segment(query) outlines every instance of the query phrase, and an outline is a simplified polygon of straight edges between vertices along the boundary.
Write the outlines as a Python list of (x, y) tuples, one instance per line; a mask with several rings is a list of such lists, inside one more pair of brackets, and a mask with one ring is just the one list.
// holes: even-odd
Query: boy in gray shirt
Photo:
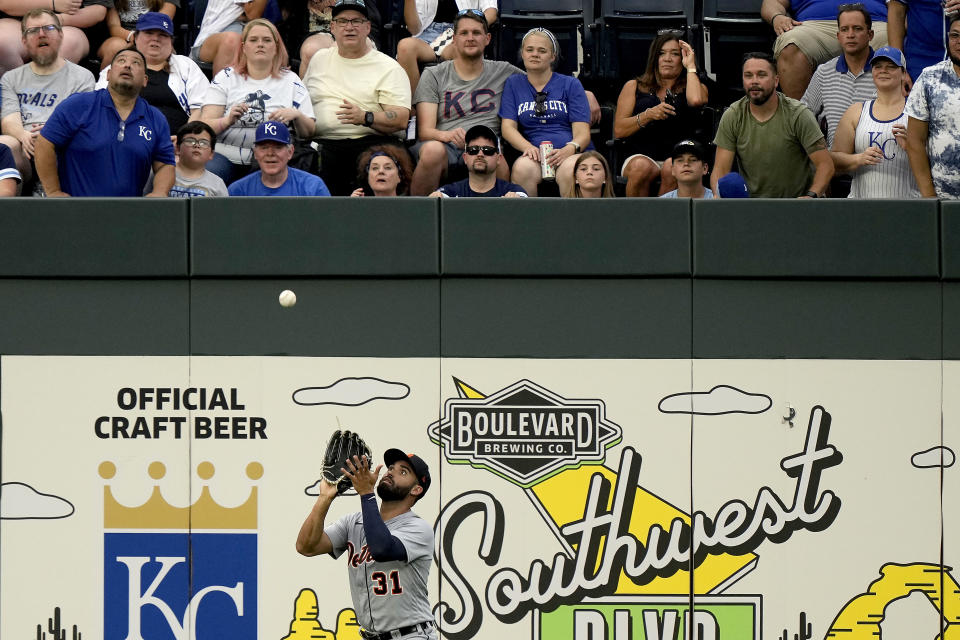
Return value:
[(210, 126), (198, 119), (187, 123), (178, 130), (176, 136), (176, 146), (179, 154), (176, 166), (176, 176), (174, 184), (169, 193), (170, 197), (184, 198), (210, 196), (229, 196), (227, 187), (221, 178), (205, 168), (207, 163), (213, 156), (216, 135)]

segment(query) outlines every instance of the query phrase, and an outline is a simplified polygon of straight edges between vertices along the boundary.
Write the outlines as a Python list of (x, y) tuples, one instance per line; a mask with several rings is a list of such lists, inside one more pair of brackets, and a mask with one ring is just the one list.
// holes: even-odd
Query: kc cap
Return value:
[(725, 175), (718, 180), (718, 190), (721, 198), (749, 198), (749, 190), (741, 175), (735, 172), (732, 172)]
[(292, 144), (288, 127), (284, 124), (278, 121), (268, 121), (260, 124), (257, 128), (255, 136), (255, 144), (266, 141), (272, 141), (284, 144)]
[(875, 50), (874, 54), (870, 61), (880, 58), (884, 58), (889, 60), (902, 68), (906, 68), (906, 61), (904, 55), (901, 50), (891, 46), (884, 46)]
[(369, 18), (369, 13), (364, 0), (338, 0), (333, 6), (331, 10), (331, 16), (335, 17), (339, 13), (346, 10), (353, 10), (358, 12)]
[(138, 20), (136, 26), (136, 32), (151, 30), (160, 30), (172, 36), (174, 34), (172, 21), (169, 16), (158, 12), (148, 12), (141, 15)]
[(420, 495), (421, 499), (429, 488), (431, 481), (430, 471), (428, 465), (418, 456), (414, 454), (406, 454), (402, 451), (398, 449), (389, 449), (384, 452), (383, 460), (386, 465), (389, 466), (401, 460), (407, 462), (413, 469), (417, 477), (418, 483), (422, 486), (423, 491)]
[(498, 150), (500, 149), (499, 138), (490, 127), (483, 125), (475, 125), (466, 132), (465, 139), (465, 144), (469, 145), (477, 138), (486, 138), (493, 141)]
[(686, 139), (677, 143), (673, 148), (671, 158), (674, 159), (685, 153), (689, 153), (693, 155), (701, 161), (706, 161), (706, 155), (703, 146), (698, 142), (690, 139)]

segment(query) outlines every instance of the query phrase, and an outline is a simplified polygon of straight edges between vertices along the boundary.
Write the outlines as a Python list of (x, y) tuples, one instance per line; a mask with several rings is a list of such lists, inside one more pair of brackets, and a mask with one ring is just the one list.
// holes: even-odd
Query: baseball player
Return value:
[[(297, 552), (308, 557), (326, 553), (337, 559), (346, 551), (352, 601), (361, 629), (361, 636), (367, 640), (438, 640), (428, 599), (428, 582), (434, 539), (432, 527), (410, 510), (429, 488), (431, 480), (428, 465), (418, 456), (390, 448), (384, 455), (386, 472), (378, 485), (377, 480), (383, 464), (371, 471), (368, 456), (354, 456), (342, 470), (360, 497), (361, 511), (344, 516), (329, 526), (324, 526), (329, 507), (338, 494), (336, 484), (320, 482), (320, 494), (300, 530), (296, 544)], [(374, 488), (382, 502), (378, 509)]]

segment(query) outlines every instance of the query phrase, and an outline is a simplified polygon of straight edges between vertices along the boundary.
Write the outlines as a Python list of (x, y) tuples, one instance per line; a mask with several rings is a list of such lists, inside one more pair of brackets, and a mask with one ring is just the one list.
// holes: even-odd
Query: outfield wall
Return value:
[[(394, 446), (418, 452), (432, 464), (434, 485), (416, 510), (437, 532), (430, 598), (446, 639), (615, 640), (682, 637), (723, 638), (910, 638), (960, 635), (960, 552), (956, 453), (959, 445), (960, 205), (931, 201), (515, 201), (292, 199), (9, 201), (0, 219), (0, 636), (122, 639), (359, 639), (342, 561), (297, 556), (293, 541), (312, 503), (324, 442), (337, 425), (362, 432), (377, 453)], [(298, 304), (284, 309), (276, 300), (283, 288), (296, 291)], [(356, 498), (341, 498), (330, 517), (357, 509)]]

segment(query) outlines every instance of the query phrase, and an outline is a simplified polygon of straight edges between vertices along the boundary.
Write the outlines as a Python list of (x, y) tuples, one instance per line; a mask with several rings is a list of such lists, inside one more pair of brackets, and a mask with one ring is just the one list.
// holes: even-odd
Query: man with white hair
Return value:
[(288, 127), (276, 121), (267, 121), (260, 124), (256, 130), (254, 148), (254, 156), (260, 169), (232, 183), (228, 188), (229, 196), (330, 196), (330, 193), (322, 179), (312, 174), (287, 166), (293, 155), (293, 148)]

